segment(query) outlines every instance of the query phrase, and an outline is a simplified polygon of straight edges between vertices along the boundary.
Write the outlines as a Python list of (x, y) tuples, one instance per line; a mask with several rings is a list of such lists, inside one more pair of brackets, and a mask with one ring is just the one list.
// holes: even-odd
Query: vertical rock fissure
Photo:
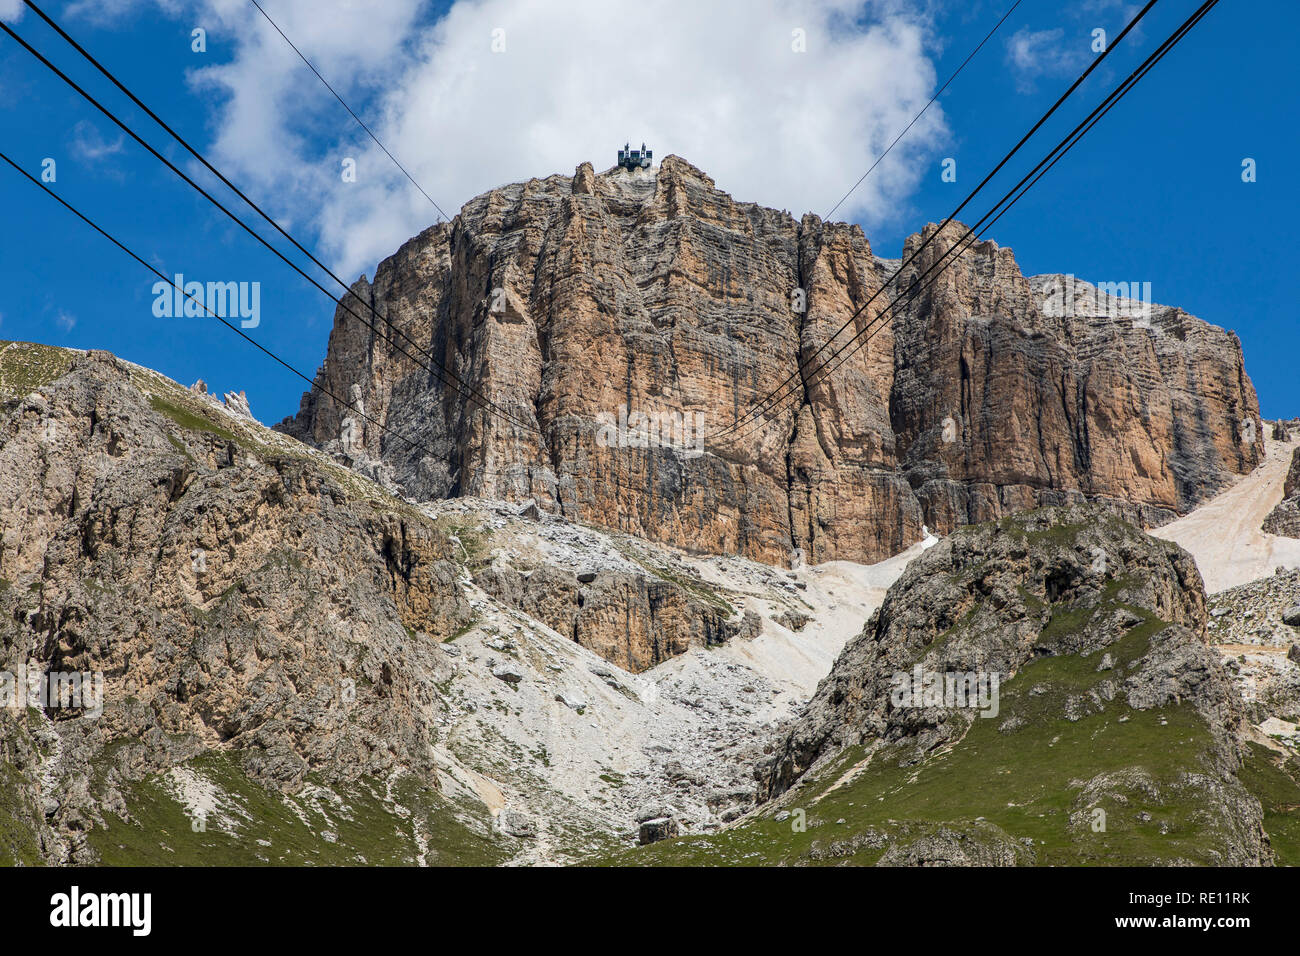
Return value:
[[(801, 398), (794, 411), (790, 431), (786, 438), (786, 487), (787, 527), (792, 554), (799, 546), (795, 533), (796, 522), (793, 501), (795, 486), (794, 446), (798, 436), (799, 423), (803, 407), (808, 406), (812, 417), (816, 414), (810, 403), (803, 358), (803, 345), (808, 315), (812, 307), (808, 268), (804, 258), (804, 227), (801, 221), (796, 230), (796, 276), (799, 288), (805, 292), (804, 310), (797, 313), (794, 357), (799, 378)], [(813, 550), (815, 512), (813, 483), (809, 474), (807, 483), (806, 504), (807, 525), (805, 532), (809, 560), (814, 559)]]

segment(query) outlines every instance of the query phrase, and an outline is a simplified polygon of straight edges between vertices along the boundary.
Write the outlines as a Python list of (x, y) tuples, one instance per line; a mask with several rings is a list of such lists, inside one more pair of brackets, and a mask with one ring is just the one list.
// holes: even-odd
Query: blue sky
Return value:
[[(793, 21), (779, 0), (731, 8), (721, 0), (685, 33), (642, 38), (637, 57), (647, 90), (590, 81), (626, 58), (619, 31), (645, 29), (617, 21), (617, 6), (577, 0), (584, 26), (545, 27), (514, 0), (448, 5), (395, 0), (359, 31), (341, 7), (337, 20), (313, 13), (298, 0), (267, 0), (266, 6), (447, 212), (502, 181), (571, 170), (584, 159), (606, 168), (625, 138), (648, 139), (659, 157), (673, 151), (700, 165), (737, 198), (823, 214), (870, 164), (870, 149), (888, 142), (1012, 2), (939, 3), (925, 18), (892, 0), (861, 15), (852, 0), (803, 0)], [(1290, 282), (1298, 240), (1287, 224), (1300, 206), (1294, 41), (1300, 9), (1292, 0), (1226, 0), (993, 230), (993, 239), (1013, 248), (1025, 273), (1071, 272), (1088, 281), (1149, 280), (1156, 302), (1178, 306), (1239, 333), (1265, 417), (1300, 415), (1295, 362), (1298, 340)], [(340, 107), (268, 29), (233, 0), (105, 0), (93, 8), (49, 0), (45, 9), (349, 281), (437, 215), (373, 150)], [(323, 358), (334, 305), (261, 248), (8, 39), (0, 36), (0, 147), (37, 176), (46, 157), (58, 163), (53, 188), (166, 272), (203, 280), (261, 282), (261, 325), (249, 333), (311, 376)], [(245, 389), (258, 418), (271, 424), (296, 410), (304, 384), (210, 319), (161, 319), (153, 315), (153, 278), (4, 166), (0, 171), (0, 337), (112, 351), (188, 384), (201, 377), (215, 390)], [(860, 220), (877, 254), (896, 257), (907, 234), (946, 215), (1084, 67), (1095, 27), (1115, 36), (1134, 5), (1114, 0), (1025, 1), (849, 206), (836, 216)], [(1126, 42), (1024, 154), (1024, 171), (1196, 6), (1189, 0), (1160, 0), (1131, 46)], [(13, 27), (161, 147), (167, 140), (28, 12)], [(356, 155), (363, 182), (354, 189), (339, 180), (339, 156)], [(489, 34), (499, 20), (511, 45), (505, 56), (488, 59)], [(1019, 177), (1017, 172), (973, 202), (970, 222)], [(790, 56), (791, 22), (807, 26), (808, 53)], [(191, 51), (191, 29), (207, 23), (207, 51)], [(957, 159), (957, 183), (940, 181), (944, 157)], [(1242, 160), (1257, 163), (1257, 182), (1242, 183)], [(192, 168), (178, 146), (162, 150), (184, 169)], [(507, 115), (522, 100), (526, 119)]]

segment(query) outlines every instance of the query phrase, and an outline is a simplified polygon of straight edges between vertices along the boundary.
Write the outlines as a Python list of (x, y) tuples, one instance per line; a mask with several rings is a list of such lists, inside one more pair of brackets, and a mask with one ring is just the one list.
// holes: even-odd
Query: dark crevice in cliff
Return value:
[[(568, 220), (562, 217), (548, 228), (531, 268), (525, 271), (534, 274), (527, 301), (527, 313), (532, 321), (534, 345), (539, 358), (540, 369), (535, 388), (528, 394), (533, 422), (537, 428), (537, 464), (528, 466), (527, 490), (534, 498), (549, 497), (555, 502), (561, 516), (568, 516), (563, 494), (559, 484), (563, 471), (563, 461), (560, 446), (562, 440), (556, 417), (545, 423), (543, 413), (543, 396), (547, 385), (545, 370), (553, 364), (551, 332), (555, 322), (554, 308), (556, 275), (554, 270), (542, 270), (539, 265), (551, 252), (553, 235), (557, 233), (562, 236), (568, 225)], [(539, 466), (548, 467), (555, 480), (554, 494), (538, 495), (535, 485), (535, 469)], [(542, 289), (543, 276), (549, 278), (549, 288)], [(574, 449), (575, 459), (577, 450), (575, 435)]]
[(1065, 374), (1062, 372), (1061, 383), (1062, 398), (1074, 443), (1075, 465), (1081, 474), (1091, 473), (1091, 451), (1089, 429), (1089, 417), (1087, 413), (1088, 389), (1086, 378), (1080, 386), (1078, 400), (1079, 404), (1077, 419), (1072, 419), (1070, 415), (1066, 395), (1067, 384)]
[[(809, 404), (808, 386), (803, 359), (803, 345), (808, 316), (811, 306), (809, 291), (809, 268), (805, 260), (804, 229), (802, 222), (796, 227), (795, 269), (798, 288), (803, 294), (803, 311), (796, 312), (795, 361), (799, 376), (800, 398), (794, 409), (790, 431), (786, 438), (786, 485), (787, 525), (792, 553), (799, 547), (796, 531), (796, 522), (793, 497), (795, 493), (796, 471), (793, 454), (794, 447), (799, 435), (799, 424), (803, 407)], [(806, 537), (808, 560), (814, 560), (814, 517), (812, 475), (806, 475), (804, 482), (805, 510), (807, 517)], [(809, 409), (815, 419), (815, 410)]]
[(964, 354), (959, 359), (960, 385), (959, 389), (960, 413), (962, 417), (963, 430), (969, 432), (973, 423), (972, 418), (973, 401), (971, 369)]
[[(1043, 432), (1044, 416), (1040, 414), (1034, 417), (1039, 459), (1041, 465), (1046, 475), (1048, 485), (1055, 485), (1057, 481), (1053, 465), (1055, 456), (1051, 452), (1049, 437)], [(1064, 395), (1062, 394), (1059, 399), (1064, 406)]]

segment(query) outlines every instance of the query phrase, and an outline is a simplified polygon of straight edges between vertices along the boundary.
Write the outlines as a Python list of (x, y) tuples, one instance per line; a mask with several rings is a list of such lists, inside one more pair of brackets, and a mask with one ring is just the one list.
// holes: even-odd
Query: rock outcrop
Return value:
[[(805, 711), (758, 772), (766, 795), (778, 796), (809, 775), (836, 786), (854, 784), (859, 801), (875, 779), (907, 781), (912, 823), (965, 831), (966, 846), (998, 846), (1007, 863), (1019, 862), (1004, 831), (1024, 835), (1016, 807), (1064, 797), (1069, 810), (1053, 834), (1069, 859), (1149, 859), (1131, 818), (1169, 835), (1175, 826), (1188, 826), (1166, 842), (1165, 857), (1257, 865), (1272, 860), (1258, 804), (1236, 776), (1245, 753), (1242, 704), (1207, 637), (1206, 600), (1193, 559), (1176, 545), (1153, 539), (1094, 506), (1041, 510), (958, 531), (912, 562), (859, 636), (847, 645)], [(939, 848), (932, 830), (919, 840), (902, 832), (880, 863), (916, 863), (936, 854), (952, 863), (981, 857), (952, 849), (960, 842), (946, 830)], [(1001, 830), (989, 835), (963, 822), (961, 806), (971, 806)], [(954, 677), (972, 678), (983, 693), (949, 700)], [(1016, 801), (987, 795), (1002, 787), (1018, 788)], [(1153, 752), (1179, 755), (1168, 762), (1150, 760)]]
[[(1241, 788), (1241, 709), (1205, 644), (1205, 604), (1193, 564), (1176, 546), (1151, 541), (1101, 506), (1026, 514), (967, 529), (870, 572), (864, 593), (835, 565), (784, 571), (734, 556), (700, 558), (516, 504), (463, 497), (417, 507), (355, 471), (365, 447), (332, 458), (263, 427), (216, 397), (106, 355), (0, 342), (0, 863), (202, 864), (553, 863), (638, 855), (637, 861), (957, 864), (1269, 862), (1264, 830), (1290, 825), (1300, 798), (1286, 741), (1295, 739), (1294, 680), (1253, 681), (1268, 698), (1245, 708), (1255, 722), (1250, 771), (1265, 808)], [(879, 708), (880, 672), (905, 660), (914, 666), (1006, 669), (995, 720), (947, 707)], [(799, 717), (828, 652), (877, 605), (880, 589), (921, 553)], [(25, 700), (26, 678), (57, 683), (58, 698)], [(1252, 658), (1235, 671), (1244, 688), (1256, 668)]]
[[(1258, 463), (1264, 436), (1237, 337), (1170, 307), (1152, 306), (1136, 320), (1092, 294), (1060, 295), (1059, 277), (1024, 278), (1010, 250), (980, 242), (913, 301), (885, 308), (961, 236), (956, 223), (935, 238), (933, 225), (907, 241), (905, 255), (917, 259), (878, 297), (899, 264), (876, 258), (860, 228), (735, 201), (687, 161), (671, 155), (651, 173), (592, 169), (501, 187), (470, 201), (452, 222), (426, 229), (354, 286), (347, 307), (386, 332), (382, 337), (345, 309), (338, 309), (326, 359), (297, 416), (278, 426), (305, 441), (387, 470), (406, 494), (418, 499), (464, 495), (523, 500), (575, 520), (693, 549), (787, 563), (797, 550), (814, 563), (836, 558), (875, 562), (919, 540), (923, 523), (937, 532), (1038, 506), (1097, 500), (1148, 526), (1188, 509)], [(813, 354), (864, 305), (853, 330), (874, 332), (817, 375)], [(791, 396), (752, 421), (745, 417), (773, 388), (790, 381)], [(359, 400), (383, 430), (336, 403), (331, 394)], [(818, 360), (849, 339), (846, 332)]]
[(1266, 517), (1261, 529), (1266, 532), (1300, 539), (1300, 447), (1293, 452), (1291, 463), (1284, 484), (1283, 499)]
[(1225, 667), (1236, 683), (1249, 721), (1267, 735), (1289, 738), (1293, 748), (1300, 739), (1300, 635), (1300, 570), (1279, 567), (1272, 575), (1214, 594), (1209, 600), (1209, 637), (1224, 656)]
[(681, 585), (647, 574), (616, 570), (596, 572), (585, 582), (571, 571), (545, 564), (524, 572), (499, 564), (476, 573), (474, 581), (493, 597), (525, 613), (624, 669), (637, 674), (695, 647), (713, 647), (740, 633), (739, 622), (732, 622), (730, 610), (695, 596)]
[[(160, 377), (99, 352), (72, 358), (69, 372), (15, 403), (0, 428), (0, 671), (7, 675), (75, 675), (83, 694), (75, 699), (24, 709), (21, 695), (0, 710), (8, 795), (0, 809), (0, 845), (16, 831), (28, 836), (8, 848), (8, 858), (36, 862), (95, 862), (106, 849), (87, 840), (113, 824), (131, 827), (130, 796), (147, 776), (177, 772), (186, 761), (216, 755), (257, 792), (295, 794), (312, 785), (365, 786), (396, 773), (419, 777), (424, 792), (435, 790), (431, 743), (446, 712), (439, 686), (452, 671), (439, 643), (469, 617), (448, 539), (413, 509), (376, 498), (350, 471), (311, 460), (299, 447)], [(181, 839), (154, 834), (155, 843)]]
[(1295, 642), (1300, 635), (1286, 618), (1300, 600), (1300, 569), (1278, 567), (1273, 574), (1213, 594), (1209, 599), (1209, 633), (1213, 642), (1218, 644), (1284, 646)]

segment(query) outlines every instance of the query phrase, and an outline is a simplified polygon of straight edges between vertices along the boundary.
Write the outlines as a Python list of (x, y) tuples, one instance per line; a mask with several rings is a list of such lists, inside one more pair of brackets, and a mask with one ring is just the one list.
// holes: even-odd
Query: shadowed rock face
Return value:
[[(578, 520), (697, 550), (735, 553), (784, 564), (797, 547), (810, 560), (880, 560), (919, 540), (922, 522), (939, 531), (1041, 505), (1099, 499), (1141, 523), (1156, 524), (1202, 500), (1257, 463), (1262, 453), (1257, 400), (1236, 337), (1175, 309), (1155, 306), (1145, 324), (1054, 301), (1049, 277), (1025, 279), (1010, 250), (985, 241), (968, 252), (922, 296), (893, 312), (884, 309), (965, 232), (952, 224), (853, 322), (853, 330), (876, 328), (865, 346), (819, 375), (808, 360), (892, 275), (898, 264), (875, 258), (860, 228), (737, 202), (686, 161), (670, 155), (656, 171), (591, 170), (506, 186), (472, 200), (451, 223), (426, 229), (354, 286), (350, 309), (372, 321), (368, 305), (396, 326), (395, 345), (340, 308), (316, 384), (281, 430), (374, 467), (376, 461), (413, 497), (534, 498), (544, 508)], [(614, 441), (622, 407), (635, 431), (638, 415), (678, 415), (691, 428), (658, 443)], [(729, 428), (787, 378), (793, 394), (747, 426)], [(329, 395), (356, 395), (389, 434), (342, 409)], [(938, 228), (931, 226), (906, 244), (909, 256)], [(455, 377), (429, 373), (424, 349)], [(488, 401), (522, 426), (486, 413)]]

